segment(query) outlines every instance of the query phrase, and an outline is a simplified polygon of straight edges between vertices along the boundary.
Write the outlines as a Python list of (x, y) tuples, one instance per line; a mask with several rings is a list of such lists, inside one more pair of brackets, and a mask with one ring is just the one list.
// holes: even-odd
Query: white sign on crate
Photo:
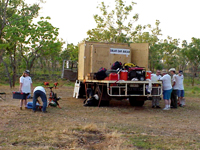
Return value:
[(117, 54), (130, 55), (130, 49), (124, 49), (114, 48), (110, 48), (110, 54)]

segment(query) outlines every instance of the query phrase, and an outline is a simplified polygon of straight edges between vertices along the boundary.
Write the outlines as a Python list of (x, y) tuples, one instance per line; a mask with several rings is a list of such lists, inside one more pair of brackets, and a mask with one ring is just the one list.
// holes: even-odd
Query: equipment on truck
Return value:
[[(154, 88), (153, 84), (160, 85), (156, 88), (162, 89), (162, 82), (158, 81), (154, 82), (148, 79), (146, 81), (146, 75), (148, 67), (149, 49), (149, 43), (132, 43), (129, 45), (125, 43), (111, 43), (89, 42), (85, 41), (85, 42), (79, 44), (78, 72), (78, 80), (76, 83), (74, 90), (74, 97), (85, 97), (87, 101), (96, 99), (93, 97), (96, 93), (98, 96), (98, 100), (94, 101), (94, 102), (98, 101), (98, 106), (104, 104), (109, 104), (110, 100), (114, 99), (129, 99), (130, 105), (135, 106), (142, 106), (147, 99), (152, 96), (152, 93), (147, 90), (147, 87), (151, 87)], [(96, 75), (101, 67), (106, 68), (111, 68), (111, 70), (104, 71), (103, 76), (97, 79)], [(88, 97), (88, 89), (91, 89), (93, 94)], [(159, 96), (163, 93), (160, 92), (153, 96)], [(157, 91), (162, 91), (161, 89)]]

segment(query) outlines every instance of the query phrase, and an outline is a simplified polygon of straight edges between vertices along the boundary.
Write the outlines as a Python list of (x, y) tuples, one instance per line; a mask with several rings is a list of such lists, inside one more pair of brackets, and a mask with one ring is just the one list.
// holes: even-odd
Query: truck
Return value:
[[(95, 42), (85, 41), (79, 44), (78, 67), (78, 76), (75, 84), (73, 97), (79, 98), (84, 97), (88, 98), (87, 90), (92, 88), (93, 93), (97, 94), (99, 98), (98, 106), (103, 105), (109, 105), (109, 102), (114, 99), (121, 100), (125, 99), (129, 100), (130, 106), (143, 106), (145, 101), (149, 99), (153, 96), (161, 96), (162, 92), (162, 81), (153, 81), (149, 78), (134, 80), (129, 79), (125, 80), (120, 80), (120, 77), (115, 80), (107, 78), (106, 80), (98, 80), (94, 78), (94, 74), (102, 67), (109, 69), (114, 62), (119, 61), (123, 64), (126, 63), (131, 63), (136, 64), (140, 68), (144, 68), (143, 71), (147, 76), (148, 71), (149, 47), (149, 43), (133, 43), (129, 44), (125, 43), (117, 43)], [(159, 88), (157, 95), (152, 95), (151, 88)]]

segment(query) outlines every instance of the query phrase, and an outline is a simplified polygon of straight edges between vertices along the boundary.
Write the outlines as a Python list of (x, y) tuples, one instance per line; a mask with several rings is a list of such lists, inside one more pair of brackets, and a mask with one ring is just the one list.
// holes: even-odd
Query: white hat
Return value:
[(164, 68), (162, 71), (162, 75), (164, 73), (168, 73), (167, 72)]
[(170, 71), (168, 72), (172, 71), (176, 71), (176, 69), (174, 68), (172, 68), (168, 70)]

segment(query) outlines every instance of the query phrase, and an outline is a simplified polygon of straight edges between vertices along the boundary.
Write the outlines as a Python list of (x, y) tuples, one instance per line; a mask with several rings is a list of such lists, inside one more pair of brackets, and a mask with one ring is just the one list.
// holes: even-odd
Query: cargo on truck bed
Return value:
[[(159, 88), (158, 92), (155, 96), (160, 96), (162, 93), (162, 82), (160, 81), (153, 82), (151, 81), (149, 72), (145, 72), (148, 70), (149, 44), (147, 43), (131, 43), (130, 45), (123, 43), (111, 43), (89, 42), (85, 41), (85, 42), (79, 44), (78, 74), (78, 79), (76, 82), (74, 92), (74, 97), (84, 97), (88, 98), (87, 89), (92, 90), (92, 93), (98, 95), (99, 107), (103, 103), (109, 104), (109, 101), (114, 98), (117, 99), (129, 99), (130, 104), (133, 106), (142, 106), (147, 99), (152, 96), (151, 88)], [(100, 78), (97, 80), (96, 76), (99, 71), (105, 71), (106, 74), (102, 73), (104, 77)], [(113, 67), (114, 63), (122, 65), (122, 67)], [(126, 63), (134, 65), (129, 67), (125, 66)]]

